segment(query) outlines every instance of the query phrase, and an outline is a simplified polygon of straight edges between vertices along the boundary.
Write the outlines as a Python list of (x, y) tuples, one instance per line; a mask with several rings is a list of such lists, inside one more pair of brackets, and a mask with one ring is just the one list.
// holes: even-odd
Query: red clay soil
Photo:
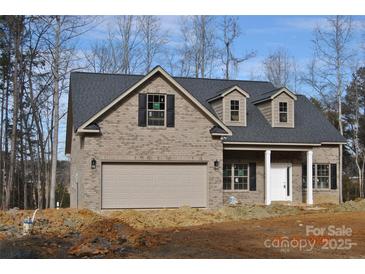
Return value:
[[(0, 258), (365, 258), (365, 211), (359, 212), (318, 213), (276, 217), (258, 220), (253, 220), (217, 223), (198, 226), (170, 229), (135, 230), (117, 219), (97, 219), (91, 224), (63, 234), (37, 234), (16, 239), (0, 240)], [(306, 225), (311, 225), (319, 229), (327, 228), (331, 225), (337, 228), (351, 228), (351, 235), (337, 236), (333, 237), (326, 234), (322, 237), (306, 236)], [(315, 243), (315, 247), (311, 251), (306, 248), (300, 250), (298, 246), (299, 241)], [(283, 246), (285, 239), (289, 240), (290, 248)], [(350, 241), (355, 244), (349, 249), (345, 249)], [(331, 242), (326, 247), (325, 243)]]
[[(278, 217), (267, 219), (214, 224), (175, 230), (160, 231), (160, 234), (168, 234), (171, 239), (167, 244), (148, 249), (134, 257), (147, 258), (365, 258), (365, 212), (343, 212), (339, 213), (323, 213)], [(306, 235), (306, 225), (311, 225), (317, 228), (327, 228), (331, 225), (341, 229), (345, 226), (352, 229), (351, 236), (328, 236), (328, 231), (324, 233), (324, 237), (310, 235)], [(286, 236), (289, 240), (291, 248), (272, 247), (275, 239), (281, 239)], [(311, 251), (308, 244), (307, 249), (299, 250), (298, 243), (301, 239), (304, 247), (304, 240), (309, 240), (316, 245)], [(346, 251), (350, 240), (354, 245)], [(264, 245), (265, 239), (268, 247)], [(343, 242), (348, 239), (346, 244)]]

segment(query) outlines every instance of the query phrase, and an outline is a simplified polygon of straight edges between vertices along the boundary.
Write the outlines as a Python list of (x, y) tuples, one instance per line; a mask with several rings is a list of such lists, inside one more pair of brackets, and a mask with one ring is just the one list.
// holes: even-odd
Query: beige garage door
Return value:
[(121, 208), (150, 208), (179, 207), (185, 205), (193, 207), (207, 207), (207, 168), (205, 164), (138, 164), (104, 163), (102, 166), (102, 208), (106, 209)]

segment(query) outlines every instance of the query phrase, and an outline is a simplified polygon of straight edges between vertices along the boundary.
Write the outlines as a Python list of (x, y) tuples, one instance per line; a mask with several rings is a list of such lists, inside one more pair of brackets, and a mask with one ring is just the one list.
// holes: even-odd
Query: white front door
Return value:
[(290, 201), (291, 199), (292, 188), (291, 185), (291, 166), (288, 164), (272, 164), (271, 167), (271, 200), (274, 201)]

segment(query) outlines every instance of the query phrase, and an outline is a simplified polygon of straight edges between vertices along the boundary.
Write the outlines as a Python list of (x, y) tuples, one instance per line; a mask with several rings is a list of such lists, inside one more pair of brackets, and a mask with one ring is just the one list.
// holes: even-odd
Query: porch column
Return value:
[(265, 203), (266, 205), (270, 205), (271, 203), (270, 190), (270, 186), (271, 168), (271, 152), (270, 150), (266, 150), (265, 153)]
[(308, 152), (307, 150), (307, 188), (306, 201), (307, 205), (312, 205), (313, 203), (313, 195), (312, 176), (312, 170), (313, 160), (312, 162), (313, 151), (309, 150)]

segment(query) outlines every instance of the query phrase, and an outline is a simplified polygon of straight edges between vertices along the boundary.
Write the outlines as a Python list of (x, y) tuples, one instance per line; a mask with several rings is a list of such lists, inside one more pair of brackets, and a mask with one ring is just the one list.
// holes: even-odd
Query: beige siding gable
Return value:
[[(294, 111), (295, 103), (293, 98), (292, 98), (284, 92), (283, 92), (272, 100), (273, 119), (273, 127), (284, 127), (293, 128), (294, 126)], [(286, 123), (280, 122), (279, 117), (279, 103), (281, 102), (286, 102), (288, 107), (288, 119)]]
[(216, 100), (212, 102), (211, 101), (211, 105), (217, 116), (222, 122), (223, 120), (223, 99), (218, 99)]
[(257, 105), (258, 108), (264, 116), (271, 126), (272, 124), (272, 102), (270, 101), (268, 101)]
[[(286, 93), (284, 91), (273, 99), (265, 102), (260, 103), (256, 105), (257, 107), (261, 112), (272, 127), (279, 127), (294, 128), (295, 126), (294, 122), (295, 120), (294, 113), (295, 115), (295, 100)], [(288, 107), (288, 118), (287, 122), (283, 123), (284, 122), (280, 122), (279, 115), (279, 103), (281, 102), (286, 102)]]
[[(226, 95), (222, 100), (223, 100), (223, 108), (222, 106), (223, 113), (223, 121), (226, 125), (231, 126), (246, 126), (247, 124), (247, 114), (246, 97), (241, 93), (235, 90)], [(239, 102), (239, 121), (231, 121), (231, 100), (238, 100)]]

